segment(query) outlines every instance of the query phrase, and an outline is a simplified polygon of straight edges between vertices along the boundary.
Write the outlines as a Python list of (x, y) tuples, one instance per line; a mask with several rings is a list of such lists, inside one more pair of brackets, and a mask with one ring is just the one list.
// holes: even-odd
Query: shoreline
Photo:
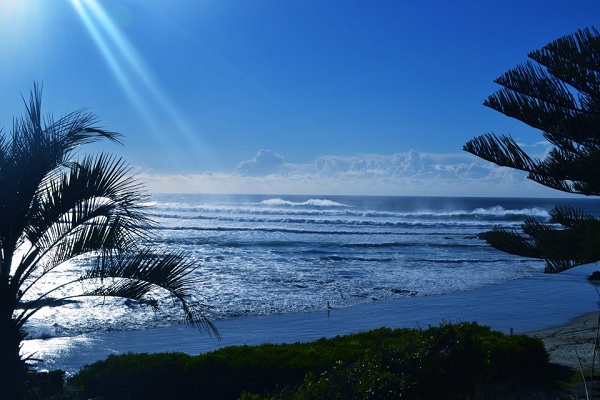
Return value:
[[(104, 359), (110, 354), (169, 352), (202, 353), (233, 345), (252, 345), (303, 342), (379, 328), (416, 328), (448, 322), (476, 322), (499, 332), (539, 336), (544, 341), (553, 361), (570, 365), (577, 364), (576, 355), (571, 356), (570, 341), (576, 339), (582, 346), (578, 353), (590, 353), (588, 347), (594, 343), (588, 339), (595, 330), (596, 319), (590, 317), (597, 308), (598, 292), (584, 277), (597, 266), (590, 265), (560, 274), (544, 274), (540, 272), (529, 277), (469, 291), (440, 295), (407, 297), (402, 299), (380, 300), (345, 308), (336, 308), (314, 312), (255, 316), (243, 316), (213, 321), (223, 336), (221, 341), (198, 332), (183, 325), (175, 325), (131, 331), (97, 331), (70, 337), (59, 337), (25, 340), (22, 351), (44, 360), (39, 369), (62, 369), (70, 373), (77, 372), (83, 365)], [(584, 337), (572, 336), (582, 330), (586, 332)]]
[[(574, 318), (564, 324), (536, 331), (525, 333), (528, 336), (540, 338), (544, 343), (550, 357), (550, 362), (566, 366), (579, 371), (581, 367), (585, 370), (590, 369), (593, 363), (594, 347), (597, 335), (597, 331), (600, 315), (600, 311), (589, 312)], [(600, 360), (596, 356), (595, 364), (600, 365)]]

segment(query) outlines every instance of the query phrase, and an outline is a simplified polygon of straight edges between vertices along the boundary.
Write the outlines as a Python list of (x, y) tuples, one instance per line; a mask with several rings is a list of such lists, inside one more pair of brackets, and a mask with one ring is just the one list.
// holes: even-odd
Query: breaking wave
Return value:
[[(544, 199), (491, 199), (307, 196), (242, 196), (156, 195), (147, 205), (156, 225), (154, 246), (157, 251), (177, 249), (195, 261), (198, 292), (210, 306), (215, 319), (235, 316), (303, 312), (320, 310), (326, 302), (335, 299), (336, 307), (345, 307), (378, 299), (388, 299), (449, 293), (468, 290), (521, 278), (543, 269), (543, 261), (526, 259), (498, 252), (478, 238), (478, 234), (494, 227), (516, 228), (529, 217), (549, 221), (549, 211), (557, 201)], [(75, 335), (88, 330), (137, 329), (157, 323), (156, 315), (148, 310), (143, 310), (122, 301), (103, 302), (104, 308), (81, 302), (50, 308), (31, 321), (28, 328), (32, 338)], [(175, 310), (167, 309), (163, 315), (176, 315)], [(591, 203), (580, 203), (589, 208)]]

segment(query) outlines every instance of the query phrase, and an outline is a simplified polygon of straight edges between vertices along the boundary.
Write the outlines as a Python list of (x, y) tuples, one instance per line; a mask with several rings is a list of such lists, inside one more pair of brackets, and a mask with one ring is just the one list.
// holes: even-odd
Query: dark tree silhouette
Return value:
[[(510, 136), (489, 133), (475, 138), (465, 144), (464, 150), (498, 165), (525, 171), (530, 179), (548, 187), (565, 192), (587, 195), (600, 195), (600, 33), (594, 28), (587, 28), (557, 39), (541, 49), (529, 53), (530, 60), (505, 73), (494, 82), (504, 87), (485, 100), (484, 105), (542, 131), (542, 135), (553, 147), (543, 160), (531, 158)], [(522, 226), (523, 232), (498, 229), (482, 234), (488, 243), (503, 251), (523, 256), (546, 259), (546, 272), (560, 272), (575, 266), (600, 260), (600, 221), (575, 207), (556, 207), (552, 210), (550, 223), (543, 223), (534, 219), (528, 219)]]
[[(80, 109), (57, 120), (41, 117), (41, 88), (34, 85), (25, 115), (14, 121), (12, 132), (0, 135), (0, 399), (20, 399), (24, 393), (26, 372), (30, 365), (26, 355), (20, 354), (20, 347), (25, 336), (24, 326), (31, 317), (42, 308), (86, 297), (98, 298), (100, 304), (105, 296), (126, 298), (158, 310), (161, 305), (156, 297), (157, 289), (171, 296), (180, 307), (185, 321), (209, 334), (219, 335), (216, 328), (206, 317), (207, 306), (194, 295), (195, 283), (193, 262), (177, 252), (158, 255), (141, 245), (151, 239), (150, 230), (152, 224), (141, 205), (146, 197), (139, 182), (130, 176), (130, 169), (121, 159), (105, 154), (78, 157), (74, 152), (83, 145), (100, 140), (118, 141), (120, 135), (95, 127), (97, 117)], [(40, 294), (40, 281), (57, 273), (66, 262), (86, 256), (89, 260), (79, 275)]]

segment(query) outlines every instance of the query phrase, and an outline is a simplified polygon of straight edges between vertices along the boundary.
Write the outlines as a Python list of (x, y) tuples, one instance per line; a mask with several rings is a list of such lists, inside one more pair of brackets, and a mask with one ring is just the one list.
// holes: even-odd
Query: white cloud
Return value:
[(497, 196), (561, 196), (559, 192), (548, 189), (527, 179), (524, 173), (489, 163), (467, 153), (451, 154), (422, 153), (415, 150), (387, 155), (375, 154), (357, 155), (345, 157), (335, 156), (321, 156), (312, 163), (300, 164), (285, 163), (283, 156), (270, 150), (261, 150), (250, 160), (241, 162), (235, 172), (225, 173), (206, 172), (183, 175), (169, 175), (145, 171), (138, 175), (153, 192), (254, 193), (275, 194), (341, 194), (386, 195)]
[(238, 173), (246, 175), (255, 175), (257, 176), (280, 172), (284, 162), (284, 157), (270, 150), (261, 150), (250, 160), (241, 162), (238, 166), (236, 170)]

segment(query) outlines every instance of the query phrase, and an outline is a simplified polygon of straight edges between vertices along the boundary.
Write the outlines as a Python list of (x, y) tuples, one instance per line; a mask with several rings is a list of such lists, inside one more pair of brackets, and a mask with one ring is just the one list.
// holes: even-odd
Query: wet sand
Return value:
[[(590, 312), (576, 318), (563, 325), (527, 333), (527, 335), (537, 337), (543, 340), (546, 348), (549, 353), (551, 362), (567, 366), (579, 370), (581, 366), (585, 371), (590, 369), (594, 360), (594, 346), (596, 339), (600, 312)], [(595, 364), (595, 368), (600, 369), (600, 360), (596, 355)]]

